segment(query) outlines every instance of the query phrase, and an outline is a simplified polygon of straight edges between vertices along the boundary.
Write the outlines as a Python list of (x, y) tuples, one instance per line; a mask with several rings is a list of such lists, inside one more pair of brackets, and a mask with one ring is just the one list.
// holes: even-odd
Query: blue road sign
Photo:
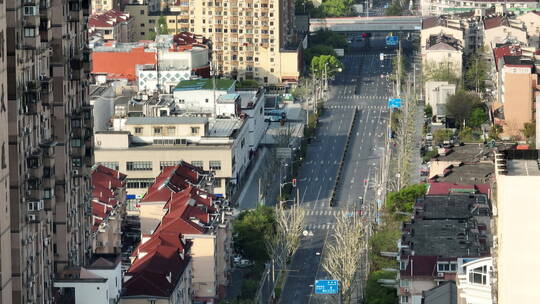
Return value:
[(388, 102), (388, 107), (391, 108), (401, 108), (402, 103), (400, 98), (396, 98), (392, 99), (389, 99)]
[(339, 284), (338, 280), (316, 280), (315, 283), (315, 294), (337, 294), (339, 291)]
[(398, 37), (396, 36), (386, 36), (386, 45), (389, 46), (397, 46), (398, 44)]

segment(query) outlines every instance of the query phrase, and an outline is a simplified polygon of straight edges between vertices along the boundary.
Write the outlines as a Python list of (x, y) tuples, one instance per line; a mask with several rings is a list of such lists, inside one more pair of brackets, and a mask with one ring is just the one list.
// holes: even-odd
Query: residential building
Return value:
[[(217, 109), (219, 101), (223, 100), (223, 95), (235, 93), (235, 87), (236, 83), (234, 80), (224, 79), (199, 79), (197, 80), (185, 81), (179, 82), (173, 90), (173, 96), (178, 108), (190, 112), (213, 114)], [(235, 113), (233, 108), (232, 114), (238, 114), (240, 113)], [(219, 115), (219, 113), (214, 114)]]
[(99, 254), (120, 254), (122, 246), (122, 230), (122, 221), (126, 214), (125, 208), (126, 200), (126, 188), (125, 181), (127, 176), (117, 171), (101, 165), (98, 165), (93, 168), (91, 175), (92, 187), (92, 205), (88, 207), (92, 214), (92, 252)]
[(104, 304), (117, 303), (119, 299), (122, 288), (122, 277), (121, 260), (119, 255), (98, 254), (93, 256), (87, 267), (78, 266), (69, 268), (62, 271), (57, 277), (54, 283), (55, 296), (66, 303), (89, 304)]
[(496, 97), (497, 102), (493, 104), (495, 123), (503, 126), (502, 138), (522, 138), (522, 131), (525, 123), (534, 121), (535, 117), (535, 106), (538, 93), (538, 76), (534, 71), (534, 62), (532, 59), (522, 56), (522, 49), (513, 45), (509, 45), (493, 49), (495, 65), (496, 87)]
[[(264, 90), (260, 89), (255, 91), (240, 91), (222, 96), (217, 101), (217, 108), (221, 111), (219, 116), (208, 113), (204, 113), (179, 109), (171, 99), (165, 99), (165, 95), (151, 97), (147, 101), (130, 106), (117, 104), (115, 108), (114, 131), (96, 132), (96, 161), (102, 164), (114, 164), (113, 168), (128, 173), (127, 187), (130, 194), (142, 195), (164, 166), (177, 164), (181, 159), (209, 171), (215, 171), (215, 194), (229, 197), (237, 188), (237, 184), (245, 177), (245, 173), (251, 159), (258, 149), (268, 124), (264, 122), (263, 106), (265, 97)], [(205, 98), (201, 98), (201, 103), (206, 103)], [(211, 119), (206, 116), (216, 116)]]
[(91, 13), (92, 15), (97, 14), (103, 13), (103, 12), (111, 10), (117, 10), (122, 8), (124, 0), (91, 0)]
[(422, 15), (441, 15), (456, 12), (465, 12), (477, 9), (486, 9), (496, 7), (498, 11), (503, 11), (513, 9), (518, 9), (531, 10), (539, 7), (537, 1), (531, 0), (511, 0), (507, 1), (497, 0), (474, 0), (465, 2), (456, 0), (443, 1), (429, 0), (421, 0), (420, 5)]
[(159, 238), (163, 244), (163, 234), (171, 233), (176, 236), (181, 235), (181, 238), (190, 243), (190, 254), (192, 261), (192, 289), (196, 302), (213, 303), (216, 299), (224, 297), (221, 291), (227, 286), (230, 268), (232, 234), (231, 236), (231, 228), (223, 207), (223, 202), (207, 191), (201, 190), (199, 186), (211, 185), (211, 175), (185, 163), (172, 167), (165, 167), (139, 203), (142, 239), (141, 245), (134, 251), (135, 259), (142, 257), (146, 254), (148, 246), (153, 247)]
[(153, 5), (150, 3), (137, 3), (135, 2), (125, 5), (125, 11), (135, 18), (134, 33), (136, 41), (145, 40), (151, 40), (156, 36), (159, 18), (163, 18), (167, 27), (169, 34), (174, 34), (182, 32), (195, 32), (189, 26), (189, 17), (187, 17), (174, 10), (162, 11), (158, 9), (153, 9)]
[(528, 43), (527, 31), (522, 21), (517, 19), (513, 19), (503, 15), (498, 15), (496, 16), (488, 17), (483, 20), (484, 46), (485, 50), (488, 51), (496, 47), (497, 45), (509, 43), (516, 44), (520, 44), (526, 46)]
[[(0, 304), (12, 303), (12, 287), (13, 281), (11, 273), (12, 264), (11, 251), (11, 210), (10, 201), (9, 160), (8, 123), (8, 100), (6, 94), (0, 95), (0, 193), (0, 221)], [(7, 56), (5, 42), (4, 38), (0, 45), (0, 88), (4, 93), (7, 88)], [(6, 3), (5, 1), (0, 4), (0, 37), (7, 37), (6, 26)]]
[(299, 57), (300, 51), (300, 40), (296, 39), (294, 29), (294, 1), (283, 0), (258, 1), (254, 3), (235, 0), (228, 0), (223, 2), (212, 2), (211, 5), (206, 2), (196, 5), (185, 2), (177, 2), (169, 6), (170, 10), (160, 13), (151, 11), (147, 5), (127, 5), (126, 10), (135, 17), (137, 25), (135, 32), (140, 35), (137, 39), (146, 39), (150, 37), (149, 33), (153, 31), (161, 14), (166, 20), (167, 27), (170, 33), (177, 33), (181, 31), (188, 31), (207, 37), (212, 41), (213, 57), (217, 72), (230, 76), (236, 79), (256, 79), (265, 83), (294, 82), (298, 81), (301, 62)]
[(422, 55), (423, 59), (423, 70), (429, 74), (431, 71), (440, 70), (446, 70), (453, 75), (456, 79), (462, 79), (463, 53), (463, 47), (460, 41), (442, 33), (437, 35), (431, 35), (428, 39), (425, 51)]
[(85, 264), (91, 253), (91, 245), (89, 239), (89, 215), (84, 214), (90, 201), (90, 169), (93, 163), (93, 144), (91, 108), (88, 104), (87, 81), (86, 73), (90, 68), (89, 53), (87, 48), (86, 19), (89, 14), (89, 0), (57, 1), (2, 1), (1, 8), (7, 28), (0, 40), (6, 42), (6, 48), (0, 52), (1, 62), (8, 62), (7, 69), (8, 82), (3, 91), (8, 101), (0, 106), (0, 114), (7, 108), (8, 118), (9, 147), (5, 147), (9, 154), (10, 177), (9, 186), (11, 253), (11, 278), (4, 278), (8, 271), (4, 272), (5, 262), (2, 256), (2, 282), (11, 283), (12, 294), (4, 303), (49, 303), (53, 301), (53, 279), (66, 268)]
[(491, 275), (493, 271), (492, 258), (490, 257), (484, 257), (486, 258), (468, 259), (458, 259), (457, 288), (457, 304), (493, 304), (492, 291), (492, 280)]
[(97, 83), (104, 83), (108, 80), (125, 80), (138, 86), (139, 90), (150, 94), (158, 90), (158, 85), (162, 92), (169, 93), (171, 88), (176, 86), (182, 80), (187, 80), (193, 77), (210, 77), (209, 48), (204, 43), (204, 39), (185, 32), (174, 35), (160, 35), (157, 42), (119, 43), (103, 43), (94, 45), (92, 54), (93, 66), (92, 74)]
[(427, 18), (422, 20), (421, 37), (421, 52), (424, 56), (427, 45), (431, 36), (435, 35), (436, 36), (442, 35), (454, 38), (461, 47), (464, 54), (469, 54), (473, 52), (479, 47), (483, 45), (483, 36), (482, 19), (487, 15), (493, 12), (491, 9), (487, 10), (478, 9), (473, 11), (450, 15), (445, 15)]
[(456, 283), (452, 281), (443, 282), (443, 283), (429, 290), (422, 292), (422, 296), (421, 303), (424, 304), (458, 304), (457, 299), (457, 292)]
[(116, 10), (111, 10), (100, 12), (100, 13), (91, 15), (88, 20), (88, 30), (89, 36), (100, 36), (105, 41), (130, 42), (134, 41), (133, 26), (134, 19), (129, 14)]
[(435, 287), (444, 281), (455, 280), (459, 257), (481, 257), (489, 254), (490, 241), (490, 223), (491, 207), (488, 199), (485, 195), (479, 194), (472, 195), (466, 194), (455, 194), (457, 195), (427, 196), (415, 202), (412, 221), (403, 224), (403, 235), (398, 244), (399, 252), (398, 260), (400, 264), (398, 296), (401, 304), (410, 303), (419, 303), (423, 292)]
[(456, 85), (449, 83), (446, 81), (427, 81), (425, 84), (425, 94), (426, 104), (428, 104), (432, 107), (433, 115), (438, 119), (446, 117), (446, 104), (449, 97), (455, 94), (456, 90)]
[(540, 48), (540, 11), (533, 11), (518, 16), (515, 18), (523, 22), (527, 32), (529, 41), (528, 45), (535, 48)]
[[(538, 200), (540, 196), (540, 169), (538, 165), (540, 158), (539, 150), (504, 150), (496, 153), (495, 160), (497, 194), (494, 203), (494, 250), (493, 254), (494, 280), (493, 286), (496, 297), (496, 303), (502, 304), (515, 303), (535, 303), (540, 301), (540, 295), (535, 291), (536, 281), (535, 275), (540, 268), (535, 252), (539, 244), (531, 241), (540, 231), (540, 226), (537, 219), (537, 215), (540, 211)], [(519, 204), (519, 210), (516, 210), (516, 203)]]

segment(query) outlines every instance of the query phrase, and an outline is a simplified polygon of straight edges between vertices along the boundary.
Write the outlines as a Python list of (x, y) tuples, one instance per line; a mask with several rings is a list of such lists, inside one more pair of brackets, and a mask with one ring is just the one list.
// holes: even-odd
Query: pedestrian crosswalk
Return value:
[(335, 216), (340, 215), (342, 211), (338, 210), (328, 210), (321, 209), (323, 210), (308, 210), (306, 213), (307, 216)]
[(385, 105), (326, 105), (325, 108), (330, 109), (370, 109), (379, 110), (379, 109), (383, 110), (387, 110), (389, 108)]
[(319, 230), (329, 230), (334, 229), (336, 224), (334, 223), (323, 223), (319, 224), (309, 224), (304, 227), (304, 229), (308, 231)]

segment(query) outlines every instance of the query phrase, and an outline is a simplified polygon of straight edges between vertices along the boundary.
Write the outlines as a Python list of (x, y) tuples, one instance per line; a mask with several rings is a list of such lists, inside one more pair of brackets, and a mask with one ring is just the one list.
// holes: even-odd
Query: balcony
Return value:
[(69, 12), (67, 18), (68, 22), (79, 22), (81, 15), (81, 1), (79, 0), (70, 0), (68, 4), (69, 8)]
[(85, 152), (85, 146), (83, 142), (81, 137), (72, 137), (74, 138), (70, 138), (70, 155), (74, 157), (83, 157)]
[(28, 175), (27, 177), (28, 179), (33, 178), (39, 178), (39, 179), (43, 177), (43, 162), (41, 154), (37, 150), (29, 156), (27, 158)]
[(87, 48), (84, 48), (82, 54), (82, 60), (83, 68), (85, 72), (90, 72), (92, 67), (91, 56), (91, 49)]
[(24, 33), (23, 38), (23, 42), (17, 45), (18, 49), (25, 50), (36, 50), (40, 45), (41, 41), (40, 39), (38, 30), (39, 30), (37, 26), (25, 26), (23, 29)]
[(51, 78), (47, 76), (40, 76), (39, 79), (40, 79), (41, 95), (41, 100), (43, 105), (49, 105), (52, 103), (53, 95), (52, 91), (53, 87), (53, 83)]
[(23, 111), (25, 115), (35, 115), (38, 113), (39, 101), (39, 93), (33, 92), (24, 92), (23, 95), (23, 101), (22, 105), (23, 107)]
[(81, 7), (83, 11), (83, 15), (86, 17), (88, 17), (90, 12), (90, 0), (82, 0), (81, 3)]

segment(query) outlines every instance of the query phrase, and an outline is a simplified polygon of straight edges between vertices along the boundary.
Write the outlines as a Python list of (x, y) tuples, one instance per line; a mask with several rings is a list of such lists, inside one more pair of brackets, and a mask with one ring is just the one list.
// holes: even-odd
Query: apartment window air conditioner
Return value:
[(36, 215), (34, 214), (29, 214), (28, 216), (28, 220), (31, 221), (36, 221)]
[(79, 170), (72, 170), (72, 174), (75, 175), (79, 175)]
[(444, 277), (444, 273), (440, 272), (437, 274), (438, 279), (439, 278), (443, 278)]

